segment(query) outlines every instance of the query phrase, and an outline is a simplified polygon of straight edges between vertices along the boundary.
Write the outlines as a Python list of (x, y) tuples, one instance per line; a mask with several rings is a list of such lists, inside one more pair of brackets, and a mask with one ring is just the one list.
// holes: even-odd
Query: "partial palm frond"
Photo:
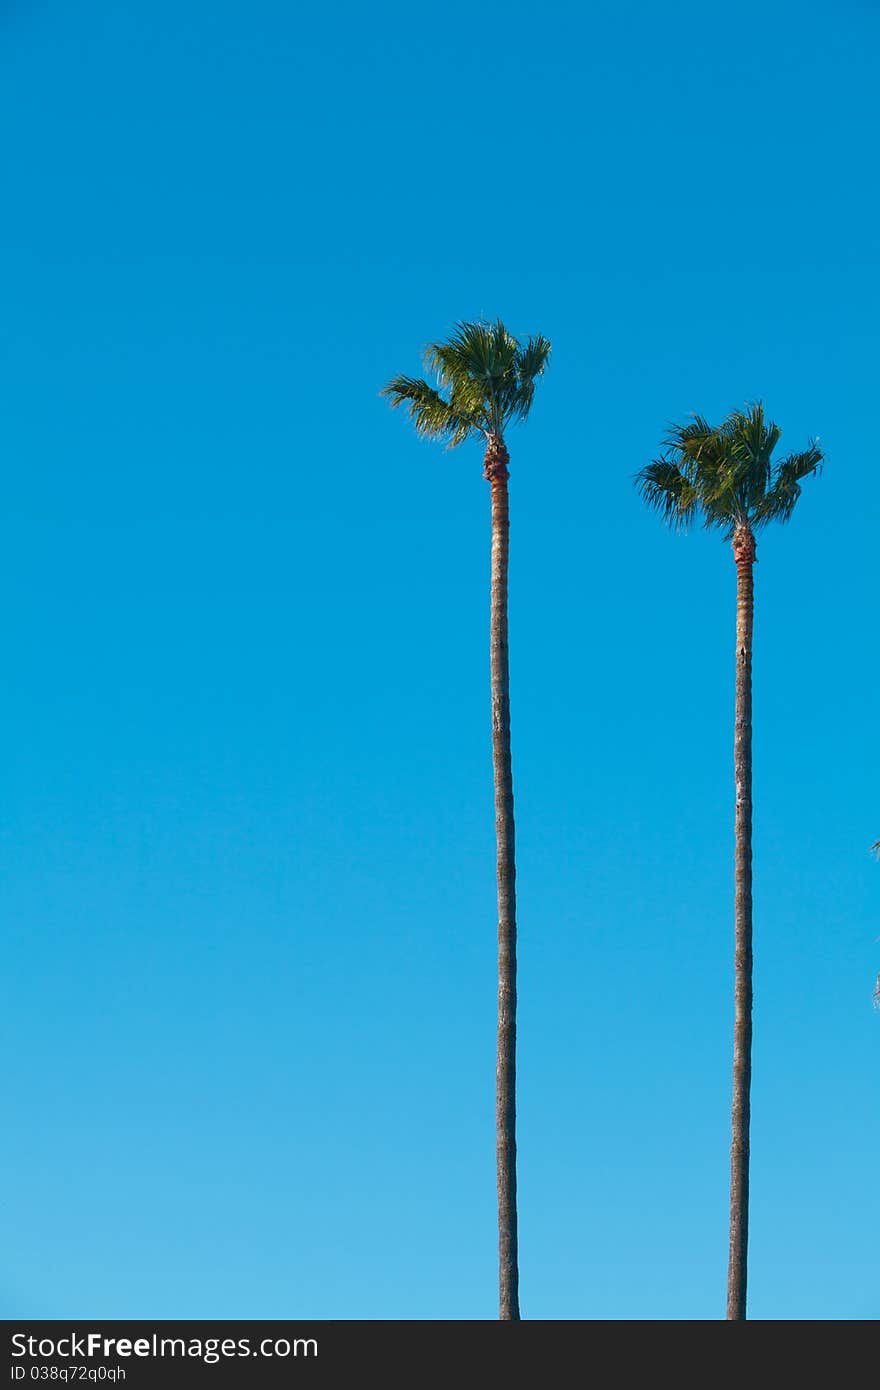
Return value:
[(807, 450), (789, 456), (778, 465), (771, 486), (755, 506), (754, 523), (756, 527), (762, 526), (773, 520), (784, 522), (789, 519), (801, 494), (800, 481), (821, 471), (824, 455), (816, 440), (811, 442)]
[(518, 349), (515, 358), (515, 366), (516, 374), (521, 383), (533, 382), (545, 371), (551, 351), (551, 343), (541, 335), (537, 335), (528, 339), (526, 343)]
[(480, 428), (479, 423), (470, 412), (463, 410), (444, 398), (424, 380), (399, 374), (383, 388), (380, 394), (388, 397), (393, 409), (405, 405), (418, 433), (426, 437), (436, 439), (447, 439), (450, 448), (459, 445), (475, 430)]
[(536, 381), (545, 371), (551, 349), (549, 341), (539, 335), (529, 339), (525, 344), (517, 348), (509, 383), (503, 397), (506, 420), (526, 420), (533, 401)]
[(429, 344), (426, 350), (426, 363), (437, 375), (441, 385), (450, 386), (464, 377), (487, 384), (491, 382), (499, 383), (512, 369), (518, 345), (499, 320), (496, 324), (459, 322), (448, 342)]
[(682, 465), (695, 464), (699, 462), (703, 454), (713, 441), (716, 435), (716, 431), (705, 418), (698, 414), (693, 414), (685, 424), (670, 423), (662, 441), (663, 447), (682, 455)]
[(636, 475), (636, 486), (641, 496), (652, 509), (656, 510), (673, 529), (686, 530), (699, 511), (699, 498), (698, 489), (683, 469), (672, 458), (659, 458), (648, 465)]
[(724, 440), (729, 463), (728, 487), (735, 492), (741, 508), (746, 515), (760, 502), (771, 484), (772, 472), (771, 456), (781, 435), (780, 427), (765, 418), (763, 404), (759, 401), (748, 405), (744, 410), (731, 412), (719, 429), (719, 436)]

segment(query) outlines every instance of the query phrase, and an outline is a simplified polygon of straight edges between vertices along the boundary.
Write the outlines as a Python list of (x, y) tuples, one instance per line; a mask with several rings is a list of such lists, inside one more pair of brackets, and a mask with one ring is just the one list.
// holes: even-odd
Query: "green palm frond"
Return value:
[(518, 344), (499, 320), (492, 324), (459, 322), (448, 342), (429, 344), (425, 354), (426, 365), (435, 372), (440, 386), (449, 389), (452, 400), (457, 396), (470, 402), (478, 397), (484, 406), (487, 429), (502, 435), (509, 413), (510, 398), (515, 392), (515, 363)]
[(721, 482), (721, 490), (736, 494), (741, 510), (746, 514), (760, 502), (770, 486), (772, 475), (771, 456), (782, 432), (775, 423), (766, 421), (761, 401), (747, 405), (745, 411), (732, 411), (719, 428), (718, 435), (722, 451), (726, 456), (726, 465)]
[(682, 467), (669, 458), (659, 458), (648, 465), (636, 475), (636, 485), (640, 494), (649, 506), (658, 512), (673, 529), (685, 530), (698, 513), (699, 498), (697, 489)]
[(548, 362), (552, 344), (540, 334), (528, 339), (526, 343), (518, 348), (515, 361), (516, 373), (522, 383), (534, 382), (544, 371)]
[(715, 438), (716, 432), (706, 419), (698, 414), (693, 414), (685, 424), (670, 423), (667, 427), (667, 431), (662, 442), (665, 448), (681, 455), (684, 464), (698, 462), (703, 453)]
[(789, 456), (777, 466), (771, 486), (755, 507), (754, 523), (758, 528), (773, 520), (788, 521), (801, 494), (800, 481), (821, 471), (824, 455), (816, 440), (811, 442), (807, 450)]
[(450, 447), (454, 447), (463, 442), (471, 433), (480, 428), (480, 423), (471, 413), (464, 411), (445, 399), (423, 379), (399, 375), (391, 380), (382, 390), (380, 394), (389, 398), (392, 408), (406, 406), (418, 434), (433, 439), (447, 439)]
[(536, 380), (545, 369), (551, 344), (541, 336), (531, 338), (522, 346), (500, 320), (493, 322), (459, 322), (447, 341), (429, 344), (425, 351), (425, 365), (437, 382), (436, 389), (423, 380), (402, 376), (395, 378), (383, 391), (393, 406), (407, 403), (418, 431), (427, 437), (448, 438), (453, 446), (475, 431), (502, 436), (509, 422), (526, 419), (532, 404)]
[(533, 401), (536, 381), (545, 371), (549, 358), (551, 346), (548, 340), (539, 335), (529, 339), (524, 345), (518, 347), (514, 359), (512, 376), (508, 390), (505, 395), (505, 405), (508, 419), (526, 420)]
[(703, 416), (695, 414), (683, 425), (669, 425), (663, 441), (666, 447), (665, 458), (675, 461), (696, 489), (705, 519), (713, 513), (713, 501), (722, 498), (728, 489), (728, 481), (732, 463), (721, 429), (711, 426)]
[(517, 343), (500, 322), (493, 324), (460, 322), (447, 342), (430, 344), (426, 351), (426, 364), (436, 373), (441, 385), (451, 387), (463, 377), (485, 383), (500, 383), (511, 370), (516, 356)]

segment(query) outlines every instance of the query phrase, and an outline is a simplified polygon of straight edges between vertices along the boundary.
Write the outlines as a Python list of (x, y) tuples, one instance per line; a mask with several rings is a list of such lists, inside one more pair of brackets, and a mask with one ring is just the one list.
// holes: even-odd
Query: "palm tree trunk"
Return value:
[(516, 942), (514, 814), (510, 738), (508, 641), (508, 564), (509, 534), (507, 450), (500, 435), (490, 435), (484, 459), (484, 474), (491, 484), (492, 520), (490, 653), (494, 786), (497, 853), (498, 933), (498, 1017), (496, 1083), (496, 1138), (499, 1232), (500, 1320), (519, 1320), (516, 1167)]
[(756, 551), (755, 540), (750, 528), (742, 527), (733, 536), (733, 551), (737, 569), (736, 683), (734, 760), (736, 792), (735, 813), (735, 996), (729, 1254), (727, 1320), (746, 1320), (749, 1183), (752, 1020), (752, 699), (753, 570)]

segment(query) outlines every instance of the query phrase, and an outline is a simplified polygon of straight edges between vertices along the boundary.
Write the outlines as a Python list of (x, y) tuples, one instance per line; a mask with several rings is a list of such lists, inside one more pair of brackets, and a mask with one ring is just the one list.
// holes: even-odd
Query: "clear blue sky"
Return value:
[(671, 536), (639, 503), (631, 483), (670, 420), (763, 399), (793, 449), (819, 433), (829, 461), (790, 525), (759, 542), (755, 675), (756, 1002), (751, 1297), (755, 1319), (867, 1319), (877, 1317), (878, 1017), (870, 1003), (880, 956), (880, 869), (867, 850), (880, 833), (877, 757), (877, 112), (878, 13), (871, 4), (469, 4), (299, 7), (278, 0), (0, 2), (0, 106), (4, 131), (0, 388), (2, 664), (2, 1309), (6, 1317), (493, 1318), (496, 1314), (494, 1171), (495, 902), (488, 697), (488, 493), (475, 445), (450, 454), (421, 442), (376, 394), (392, 372), (418, 370), (420, 346), (464, 317), (501, 315), (515, 333), (548, 335), (555, 351), (528, 426), (512, 435), (512, 695), (521, 928), (520, 1171), (523, 1316), (536, 1319), (713, 1319), (724, 1316), (732, 986), (732, 750), (734, 563), (719, 539)]

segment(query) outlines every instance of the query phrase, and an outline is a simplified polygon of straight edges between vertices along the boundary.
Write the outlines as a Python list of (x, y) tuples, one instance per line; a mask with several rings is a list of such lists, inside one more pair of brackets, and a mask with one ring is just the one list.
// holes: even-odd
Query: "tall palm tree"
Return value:
[(636, 475), (636, 484), (644, 500), (675, 528), (686, 529), (696, 518), (731, 541), (737, 572), (736, 671), (734, 755), (735, 793), (735, 988), (730, 1214), (727, 1320), (746, 1319), (752, 1017), (752, 695), (753, 567), (756, 557), (755, 533), (772, 521), (787, 522), (800, 495), (800, 482), (820, 469), (824, 454), (814, 440), (805, 451), (774, 462), (771, 458), (782, 431), (766, 418), (760, 402), (729, 414), (719, 427), (711, 427), (701, 415), (669, 429), (662, 454)]
[(492, 544), (491, 549), (490, 669), (497, 864), (498, 926), (498, 1004), (496, 1088), (496, 1143), (499, 1223), (500, 1319), (519, 1320), (516, 1176), (516, 932), (514, 810), (510, 741), (508, 646), (508, 453), (504, 437), (508, 426), (529, 416), (537, 380), (547, 365), (551, 344), (539, 335), (519, 344), (500, 321), (490, 322), (459, 322), (448, 341), (427, 345), (424, 364), (437, 383), (399, 374), (382, 389), (393, 407), (406, 406), (419, 434), (455, 447), (473, 436), (484, 439), (484, 475), (491, 487)]

